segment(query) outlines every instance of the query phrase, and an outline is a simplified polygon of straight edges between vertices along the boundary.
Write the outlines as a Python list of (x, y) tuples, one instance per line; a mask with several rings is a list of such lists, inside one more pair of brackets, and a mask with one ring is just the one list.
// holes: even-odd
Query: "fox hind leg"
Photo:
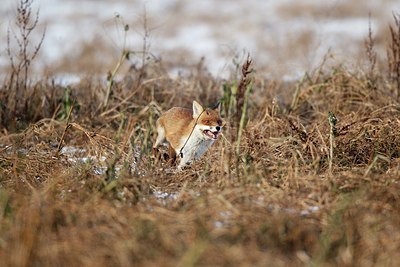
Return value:
[(169, 160), (168, 160), (171, 165), (175, 164), (177, 155), (176, 154), (175, 150), (171, 145), (170, 143), (169, 145)]
[(153, 156), (157, 157), (158, 151), (157, 147), (165, 140), (165, 131), (164, 127), (160, 125), (158, 121), (157, 122), (157, 137), (155, 143), (153, 144), (152, 153), (153, 151)]

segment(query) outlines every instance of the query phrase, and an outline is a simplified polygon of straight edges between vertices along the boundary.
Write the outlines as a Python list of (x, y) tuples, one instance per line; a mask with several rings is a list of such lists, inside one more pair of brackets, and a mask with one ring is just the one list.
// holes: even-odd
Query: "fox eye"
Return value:
[(217, 120), (217, 124), (220, 125), (222, 125), (222, 120)]
[(206, 124), (210, 124), (210, 121), (208, 120), (204, 120), (203, 123)]

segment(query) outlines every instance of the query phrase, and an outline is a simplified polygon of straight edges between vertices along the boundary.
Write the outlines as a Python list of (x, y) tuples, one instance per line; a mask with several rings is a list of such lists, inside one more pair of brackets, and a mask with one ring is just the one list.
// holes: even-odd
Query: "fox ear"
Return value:
[(221, 109), (221, 104), (219, 101), (214, 107), (213, 109), (218, 112), (220, 113)]
[(198, 118), (203, 111), (203, 107), (196, 101), (193, 101), (193, 118), (196, 118), (194, 119)]

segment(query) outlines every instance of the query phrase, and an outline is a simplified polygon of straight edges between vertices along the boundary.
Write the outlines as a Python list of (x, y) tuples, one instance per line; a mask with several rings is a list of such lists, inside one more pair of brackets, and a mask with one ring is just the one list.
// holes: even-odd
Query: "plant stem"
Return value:
[(129, 51), (123, 51), (121, 54), (120, 58), (117, 63), (111, 74), (108, 78), (108, 82), (107, 91), (103, 106), (106, 108), (108, 104), (110, 96), (112, 91), (112, 87), (114, 83), (114, 80), (115, 76), (121, 67), (124, 61), (127, 57), (129, 55)]

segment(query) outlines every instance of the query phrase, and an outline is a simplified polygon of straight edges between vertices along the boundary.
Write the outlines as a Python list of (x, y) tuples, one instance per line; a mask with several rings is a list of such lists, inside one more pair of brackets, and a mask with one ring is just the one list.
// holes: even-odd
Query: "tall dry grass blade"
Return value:
[(107, 76), (107, 88), (105, 98), (104, 97), (103, 109), (106, 109), (108, 105), (109, 99), (112, 93), (112, 88), (114, 84), (115, 77), (123, 64), (126, 60), (129, 55), (130, 52), (128, 51), (123, 51), (121, 54), (119, 59), (117, 63), (112, 72), (109, 72)]
[(338, 135), (336, 126), (337, 122), (336, 116), (332, 113), (334, 112), (329, 111), (328, 114), (328, 121), (330, 126), (329, 139), (329, 172), (332, 173), (333, 159), (334, 155), (333, 150), (334, 152), (334, 138)]
[(371, 14), (369, 14), (369, 21), (368, 34), (367, 38), (364, 43), (368, 61), (369, 63), (368, 76), (372, 83), (373, 82), (375, 81), (375, 70), (377, 59), (377, 53), (375, 50), (375, 41), (373, 37), (373, 33), (371, 23)]
[(242, 108), (241, 116), (239, 125), (237, 141), (236, 150), (237, 155), (239, 155), (241, 142), (243, 131), (245, 127), (246, 122), (247, 112), (248, 106), (249, 96), (252, 90), (252, 85), (250, 82), (247, 86), (245, 93), (244, 100), (244, 102)]
[(396, 92), (398, 101), (400, 98), (400, 14), (393, 12), (394, 25), (389, 25), (391, 42), (387, 50), (387, 54), (389, 71), (389, 76), (391, 80), (395, 83)]
[(381, 155), (380, 156), (379, 154), (374, 156), (373, 160), (366, 170), (364, 174), (364, 177), (368, 176), (368, 175), (371, 171), (376, 165), (379, 159), (380, 160), (387, 162), (389, 165), (390, 163), (390, 159), (388, 157)]
[(252, 79), (248, 76), (254, 71), (249, 67), (251, 67), (252, 61), (249, 54), (248, 55), (246, 61), (242, 66), (241, 77), (237, 88), (236, 99), (236, 108), (235, 125), (238, 126), (242, 117), (243, 109), (244, 104), (245, 106), (245, 94)]
[(304, 74), (301, 79), (300, 82), (297, 83), (296, 86), (295, 92), (294, 92), (292, 100), (290, 107), (290, 111), (294, 110), (297, 107), (301, 90), (301, 88), (305, 80), (308, 76), (308, 74)]
[(68, 113), (66, 120), (66, 125), (57, 147), (57, 152), (59, 153), (61, 151), (63, 144), (64, 139), (66, 135), (67, 131), (71, 126), (70, 121), (71, 115), (75, 105), (75, 103), (73, 102)]

